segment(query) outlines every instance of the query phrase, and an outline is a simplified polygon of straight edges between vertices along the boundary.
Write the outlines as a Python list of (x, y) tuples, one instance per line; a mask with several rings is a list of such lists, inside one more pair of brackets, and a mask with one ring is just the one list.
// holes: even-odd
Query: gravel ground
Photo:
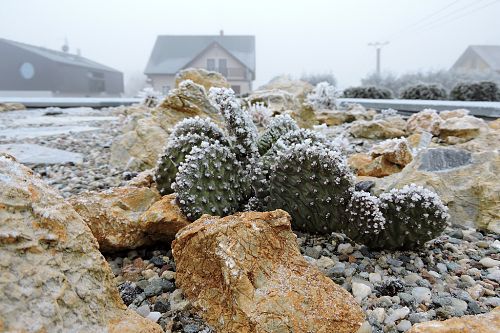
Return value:
[[(454, 226), (447, 229), (442, 236), (430, 242), (419, 252), (371, 252), (365, 247), (350, 243), (340, 233), (326, 237), (297, 233), (301, 251), (308, 261), (317, 266), (331, 279), (353, 293), (365, 311), (373, 332), (405, 332), (413, 323), (486, 312), (500, 305), (500, 236)], [(189, 302), (183, 299), (181, 291), (175, 287), (175, 267), (170, 250), (167, 246), (115, 254), (106, 257), (116, 277), (116, 282), (125, 303), (142, 315), (156, 321), (168, 332), (214, 332), (191, 309)], [(46, 166), (34, 164), (30, 166), (52, 185), (59, 189), (65, 197), (77, 194), (85, 190), (94, 190), (123, 185), (132, 175), (122, 170), (110, 168), (108, 164), (111, 143), (114, 137), (120, 133), (120, 121), (86, 123), (90, 126), (101, 127), (99, 131), (17, 140), (0, 140), (0, 143), (33, 143), (84, 154), (84, 162), (80, 165), (71, 164)], [(351, 150), (358, 151), (367, 149), (359, 142), (355, 142)], [(103, 110), (98, 114), (111, 115), (111, 110)]]

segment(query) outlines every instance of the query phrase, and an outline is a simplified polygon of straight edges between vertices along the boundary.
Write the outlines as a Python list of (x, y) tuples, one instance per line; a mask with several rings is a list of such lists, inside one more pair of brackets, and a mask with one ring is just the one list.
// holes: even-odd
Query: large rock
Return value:
[(222, 87), (229, 88), (230, 85), (222, 74), (213, 71), (209, 71), (202, 68), (190, 68), (179, 71), (176, 75), (175, 80), (175, 85), (177, 89), (181, 82), (186, 80), (190, 80), (204, 87), (207, 92), (211, 87)]
[(257, 213), (253, 212), (241, 213), (223, 218), (204, 216), (179, 232), (173, 244), (173, 253), (176, 264), (176, 284), (182, 288), (187, 298), (192, 301), (205, 319), (219, 332), (356, 332), (363, 321), (363, 312), (349, 293), (334, 283), (306, 261), (300, 253), (295, 236), (291, 231), (289, 215), (285, 211), (277, 210), (271, 212)]
[(261, 103), (265, 105), (272, 110), (274, 114), (280, 114), (288, 110), (297, 110), (301, 108), (301, 103), (295, 95), (289, 92), (283, 90), (275, 89), (269, 90), (259, 90), (255, 91), (246, 98), (247, 104), (252, 105), (257, 103)]
[(465, 109), (456, 109), (454, 110), (447, 110), (439, 112), (439, 116), (444, 120), (446, 120), (450, 118), (457, 118), (464, 117), (468, 115), (469, 115), (469, 110)]
[(350, 132), (353, 136), (358, 138), (379, 139), (385, 139), (396, 138), (406, 135), (405, 131), (406, 123), (403, 118), (397, 116), (392, 117), (388, 117), (383, 119), (377, 119), (369, 121), (361, 120), (363, 121), (357, 121), (353, 123), (350, 128)]
[(500, 331), (500, 307), (497, 307), (488, 313), (472, 316), (465, 316), (458, 318), (453, 318), (443, 321), (432, 321), (415, 324), (407, 333), (496, 333)]
[(112, 333), (141, 332), (162, 332), (162, 327), (126, 309), (114, 284), (113, 275), (106, 261), (98, 250), (98, 244), (83, 220), (74, 210), (57, 192), (49, 187), (29, 170), (16, 162), (10, 157), (0, 156), (0, 229), (0, 332), (108, 332)]
[(273, 90), (275, 89), (285, 91), (292, 94), (298, 99), (300, 103), (304, 102), (307, 95), (313, 90), (314, 86), (306, 81), (298, 80), (293, 80), (286, 76), (281, 76), (274, 79), (265, 85), (261, 86), (258, 90)]
[(355, 105), (345, 110), (321, 110), (317, 111), (317, 117), (319, 122), (328, 126), (335, 126), (360, 120), (373, 120), (376, 114), (376, 111), (371, 109), (367, 110), (361, 106)]
[(449, 118), (440, 124), (439, 129), (439, 134), (440, 138), (449, 143), (462, 142), (468, 141), (479, 136), (481, 130), (487, 130), (487, 126), (484, 120), (471, 116), (465, 116), (461, 117), (455, 117)]
[(8, 111), (25, 110), (26, 108), (23, 104), (19, 103), (0, 103), (0, 112)]
[(173, 240), (177, 231), (189, 223), (175, 203), (175, 195), (164, 196), (160, 201), (160, 196), (156, 190), (146, 187), (136, 187), (128, 186), (116, 188), (101, 192), (85, 192), (71, 199), (70, 202), (89, 227), (99, 243), (101, 251), (109, 252), (132, 249), (162, 241), (167, 243)]
[(399, 173), (384, 178), (377, 182), (374, 193), (379, 193), (395, 187), (400, 188), (408, 184), (414, 183), (434, 190), (448, 206), (452, 223), (484, 229), (500, 233), (500, 181), (498, 177), (500, 173), (500, 153), (496, 151), (491, 151), (472, 153), (465, 150), (453, 148), (431, 148), (422, 151)]
[(406, 128), (409, 134), (424, 132), (429, 132), (435, 135), (439, 135), (439, 126), (443, 120), (435, 110), (429, 109), (425, 109), (415, 114), (414, 114), (408, 119)]
[(127, 117), (123, 129), (123, 134), (114, 139), (111, 149), (110, 164), (116, 167), (132, 171), (139, 171), (154, 167), (159, 155), (163, 151), (169, 135), (174, 125), (184, 118), (198, 116), (211, 118), (217, 122), (221, 122), (221, 117), (218, 112), (211, 104), (206, 94), (204, 87), (194, 83), (190, 79), (182, 82), (178, 88), (171, 90), (159, 107), (151, 111), (144, 112), (144, 108), (139, 108)]
[(384, 157), (387, 161), (400, 166), (403, 167), (410, 163), (412, 161), (413, 157), (407, 141), (404, 137), (399, 139), (392, 139), (386, 140), (372, 147), (371, 152), (372, 157), (376, 158), (380, 156)]

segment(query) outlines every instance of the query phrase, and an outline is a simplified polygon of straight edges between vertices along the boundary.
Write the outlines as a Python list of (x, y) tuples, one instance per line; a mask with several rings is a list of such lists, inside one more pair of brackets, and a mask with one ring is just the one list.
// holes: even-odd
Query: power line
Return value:
[(430, 14), (415, 22), (403, 28), (394, 34), (390, 36), (389, 35), (389, 39), (395, 35), (398, 35), (424, 22), (431, 18), (435, 17), (438, 14), (442, 12), (452, 6), (461, 1), (462, 0), (457, 0), (453, 1), (447, 5)]
[[(474, 7), (484, 0), (479, 0), (472, 3), (467, 4), (464, 6), (457, 8), (450, 12), (444, 14), (446, 15), (441, 16), (430, 22), (425, 24), (425, 25), (416, 29), (410, 29), (410, 30), (413, 34), (416, 30), (417, 33), (421, 31), (421, 29), (424, 29), (430, 26), (433, 26), (441, 22), (445, 19), (453, 15), (464, 11), (470, 9), (468, 8)], [(401, 34), (401, 33), (394, 37), (393, 38), (393, 39), (400, 38)]]
[(441, 23), (434, 24), (430, 26), (426, 27), (426, 29), (419, 31), (421, 32), (425, 31), (432, 30), (438, 26), (440, 25), (444, 25), (452, 22), (464, 17), (472, 14), (478, 11), (488, 7), (496, 3), (500, 0), (494, 0), (482, 6), (476, 8), (461, 15), (453, 17), (449, 20), (445, 21)]

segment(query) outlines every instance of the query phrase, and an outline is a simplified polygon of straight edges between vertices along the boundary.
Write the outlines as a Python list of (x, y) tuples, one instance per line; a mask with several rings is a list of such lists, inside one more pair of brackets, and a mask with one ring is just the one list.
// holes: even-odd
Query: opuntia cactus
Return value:
[(346, 235), (355, 241), (362, 243), (373, 249), (413, 249), (422, 247), (424, 243), (438, 236), (444, 230), (448, 218), (447, 207), (443, 205), (438, 195), (425, 188), (413, 184), (405, 186), (401, 189), (393, 189), (389, 192), (382, 194), (377, 198), (365, 192), (354, 192), (347, 209), (348, 217), (348, 222), (344, 228)]
[(196, 116), (197, 117), (186, 118), (177, 123), (174, 127), (170, 136), (169, 140), (174, 139), (178, 137), (190, 134), (196, 134), (203, 135), (209, 138), (220, 141), (226, 141), (225, 136), (222, 130), (218, 127), (216, 123), (209, 118), (203, 118)]
[(269, 124), (266, 129), (261, 135), (258, 140), (257, 144), (259, 152), (261, 155), (265, 154), (278, 139), (285, 134), (299, 129), (299, 128), (295, 120), (288, 115), (278, 115), (270, 119)]
[(189, 220), (194, 221), (203, 214), (226, 216), (242, 209), (249, 197), (250, 184), (248, 178), (244, 174), (244, 170), (234, 154), (229, 148), (217, 142), (213, 143), (204, 142), (198, 147), (193, 147), (184, 162), (180, 164), (175, 182), (172, 187), (177, 192), (177, 202)]

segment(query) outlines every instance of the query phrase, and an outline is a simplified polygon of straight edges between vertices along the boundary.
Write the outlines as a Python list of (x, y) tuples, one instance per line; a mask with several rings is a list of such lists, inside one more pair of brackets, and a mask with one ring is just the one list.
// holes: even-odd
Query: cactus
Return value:
[(226, 128), (231, 138), (230, 140), (234, 151), (238, 160), (246, 164), (255, 159), (258, 158), (257, 139), (257, 129), (248, 112), (244, 111), (237, 100), (232, 89), (222, 88), (218, 88), (212, 87), (209, 92), (209, 95), (212, 102), (221, 112), (225, 121)]
[(374, 249), (413, 249), (422, 247), (424, 243), (436, 237), (444, 230), (448, 217), (447, 208), (443, 205), (439, 197), (433, 192), (422, 187), (411, 184), (399, 189), (393, 189), (389, 192), (382, 194), (377, 198), (365, 192), (353, 192), (347, 211), (349, 221), (343, 228), (347, 236)]
[(410, 86), (405, 89), (399, 94), (402, 99), (423, 100), (443, 100), (447, 99), (447, 93), (445, 89), (435, 84), (428, 84), (430, 85), (422, 84), (417, 84), (419, 85)]
[(321, 233), (336, 231), (340, 231), (345, 214), (345, 209), (348, 203), (353, 180), (352, 174), (349, 170), (344, 156), (338, 152), (319, 142), (314, 143), (310, 142), (294, 144), (283, 151), (278, 151), (276, 160), (280, 162), (273, 164), (269, 179), (269, 200), (266, 208), (271, 209), (281, 208), (289, 212), (292, 217), (292, 226), (299, 230)]
[(191, 151), (193, 147), (199, 146), (204, 142), (218, 142), (218, 141), (204, 135), (196, 134), (189, 134), (176, 137), (170, 139), (165, 149), (165, 153), (161, 156), (159, 158), (155, 172), (155, 180), (159, 192), (163, 195), (169, 194), (173, 192), (171, 185), (174, 182), (180, 163), (184, 162), (185, 158)]
[(321, 82), (317, 84), (311, 93), (306, 96), (306, 104), (313, 108), (314, 110), (327, 109), (335, 109), (336, 105), (336, 99), (338, 95), (336, 88), (332, 85), (325, 81), (326, 82)]
[(203, 135), (209, 138), (216, 140), (222, 141), (226, 141), (223, 131), (209, 118), (203, 118), (196, 116), (197, 117), (186, 118), (179, 122), (175, 125), (170, 136), (170, 139), (174, 139), (178, 137), (183, 136), (190, 134), (196, 134)]
[(229, 148), (217, 142), (213, 143), (204, 142), (198, 147), (193, 147), (190, 153), (180, 165), (175, 181), (172, 187), (177, 192), (177, 202), (183, 212), (189, 220), (193, 221), (205, 214), (224, 216), (232, 214), (242, 208), (248, 199), (250, 187), (240, 162)]
[(294, 120), (288, 115), (279, 115), (272, 118), (271, 119), (268, 126), (259, 138), (257, 144), (259, 152), (261, 155), (265, 154), (278, 139), (283, 135), (292, 131), (298, 130), (299, 128), (295, 120)]

